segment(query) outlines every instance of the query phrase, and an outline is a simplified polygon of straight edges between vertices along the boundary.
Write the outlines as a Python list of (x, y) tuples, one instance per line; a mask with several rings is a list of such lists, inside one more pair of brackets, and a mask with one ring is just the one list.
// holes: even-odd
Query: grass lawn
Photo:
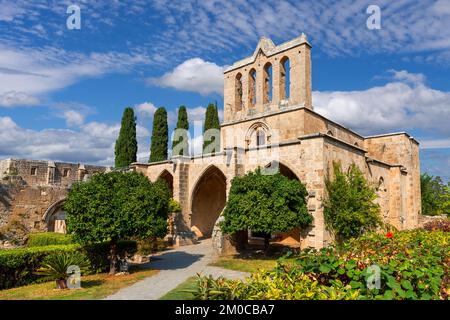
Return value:
[(5, 290), (0, 290), (0, 300), (89, 300), (102, 299), (124, 287), (131, 285), (138, 281), (150, 276), (154, 275), (159, 271), (155, 270), (137, 270), (127, 275), (111, 276), (106, 273), (84, 276), (81, 279), (81, 289), (75, 289), (59, 290), (55, 289), (55, 281), (29, 285)]
[(184, 290), (193, 290), (195, 285), (196, 279), (196, 277), (190, 277), (184, 282), (179, 285), (174, 289), (166, 294), (159, 299), (162, 300), (193, 300), (193, 296), (191, 293), (187, 292), (181, 292)]
[[(228, 269), (252, 273), (257, 271), (260, 269), (270, 270), (274, 268), (277, 264), (278, 256), (270, 256), (266, 257), (263, 255), (254, 254), (256, 255), (240, 255), (228, 257), (220, 257), (209, 265)], [(285, 261), (289, 262), (290, 258)]]

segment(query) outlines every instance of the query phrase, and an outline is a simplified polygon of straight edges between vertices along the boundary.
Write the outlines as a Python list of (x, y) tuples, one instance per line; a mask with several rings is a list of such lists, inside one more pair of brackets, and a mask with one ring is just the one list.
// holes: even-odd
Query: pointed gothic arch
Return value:
[(211, 236), (215, 223), (226, 204), (226, 192), (227, 186), (226, 177), (220, 169), (214, 165), (210, 165), (202, 172), (194, 186), (191, 197), (191, 229), (199, 237), (203, 237), (207, 238)]

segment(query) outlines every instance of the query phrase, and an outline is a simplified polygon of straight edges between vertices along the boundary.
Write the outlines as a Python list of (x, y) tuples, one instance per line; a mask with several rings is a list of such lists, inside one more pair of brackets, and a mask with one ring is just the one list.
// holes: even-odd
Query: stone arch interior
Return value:
[(166, 170), (164, 170), (159, 177), (158, 180), (160, 180), (164, 181), (167, 185), (169, 189), (171, 197), (173, 197), (173, 178), (172, 174), (171, 174)]
[(248, 102), (249, 109), (255, 109), (256, 105), (256, 94), (257, 82), (256, 84), (257, 75), (256, 71), (253, 67), (249, 72), (248, 91)]
[(263, 90), (264, 88), (263, 100), (263, 104), (267, 104), (271, 103), (272, 99), (272, 84), (273, 80), (272, 73), (272, 64), (268, 61), (264, 67), (264, 84)]
[(226, 203), (226, 178), (222, 172), (216, 167), (212, 166), (201, 176), (194, 189), (192, 197), (191, 216), (191, 230), (200, 238), (206, 238), (211, 237), (215, 222), (216, 222)]
[(235, 99), (236, 103), (235, 104), (235, 110), (237, 111), (241, 111), (243, 108), (243, 99), (242, 101), (243, 94), (243, 90), (242, 75), (243, 74), (239, 73), (236, 75), (235, 82), (235, 95), (236, 93)]
[(278, 166), (278, 170), (280, 173), (282, 175), (286, 177), (291, 180), (300, 180), (294, 172), (288, 167), (282, 163), (274, 161), (270, 163), (265, 167), (271, 169), (277, 166)]
[(60, 201), (49, 207), (44, 215), (44, 219), (47, 227), (47, 231), (50, 232), (62, 233), (67, 234), (66, 219), (66, 213), (63, 208), (64, 201)]
[(280, 61), (280, 84), (279, 82), (280, 90), (280, 100), (288, 100), (290, 96), (290, 62), (289, 58), (285, 56)]

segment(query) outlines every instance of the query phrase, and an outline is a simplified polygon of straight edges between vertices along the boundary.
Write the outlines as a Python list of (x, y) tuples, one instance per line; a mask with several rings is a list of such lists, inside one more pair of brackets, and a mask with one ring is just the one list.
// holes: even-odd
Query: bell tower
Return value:
[(252, 56), (236, 62), (224, 71), (224, 122), (231, 122), (250, 118), (257, 115), (268, 114), (287, 108), (304, 107), (312, 109), (311, 84), (311, 46), (307, 40), (306, 35), (302, 35), (288, 42), (275, 46), (271, 39), (262, 36)]

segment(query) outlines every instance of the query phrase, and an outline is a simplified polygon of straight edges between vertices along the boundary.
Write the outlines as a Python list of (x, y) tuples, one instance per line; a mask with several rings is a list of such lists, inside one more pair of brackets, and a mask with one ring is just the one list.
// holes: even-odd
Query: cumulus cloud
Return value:
[(137, 114), (143, 117), (153, 116), (153, 115), (157, 108), (153, 103), (149, 102), (143, 102), (143, 103), (136, 105), (135, 108)]
[(7, 107), (7, 108), (11, 107), (22, 106), (34, 106), (39, 104), (40, 102), (38, 98), (29, 95), (23, 92), (12, 91), (8, 91), (1, 94), (0, 95), (0, 107)]
[(72, 110), (68, 110), (63, 113), (63, 115), (66, 121), (66, 123), (68, 127), (79, 126), (84, 123), (84, 116), (80, 113), (76, 111)]
[[(114, 163), (114, 147), (120, 128), (120, 123), (109, 124), (97, 122), (90, 122), (82, 125), (75, 129), (55, 129), (33, 130), (22, 128), (11, 117), (0, 117), (0, 158), (12, 157), (19, 158), (35, 159), (90, 163), (96, 164), (111, 165)], [(139, 152), (148, 149), (149, 132), (145, 127), (137, 126), (137, 136), (140, 148)]]
[(339, 91), (313, 92), (313, 103), (316, 111), (321, 114), (340, 123), (365, 134), (382, 133), (388, 131), (410, 130), (415, 129), (432, 132), (438, 132), (448, 136), (450, 132), (448, 121), (450, 117), (450, 92), (432, 89), (424, 83), (425, 77), (421, 74), (414, 74), (404, 71), (393, 71), (393, 79), (385, 85), (359, 91)]
[(178, 90), (197, 92), (203, 95), (214, 93), (222, 95), (223, 93), (223, 67), (219, 66), (214, 63), (206, 61), (200, 58), (193, 58), (188, 60), (187, 60), (177, 66), (171, 71), (158, 78), (151, 78), (147, 80), (148, 83), (164, 87), (174, 88)]

